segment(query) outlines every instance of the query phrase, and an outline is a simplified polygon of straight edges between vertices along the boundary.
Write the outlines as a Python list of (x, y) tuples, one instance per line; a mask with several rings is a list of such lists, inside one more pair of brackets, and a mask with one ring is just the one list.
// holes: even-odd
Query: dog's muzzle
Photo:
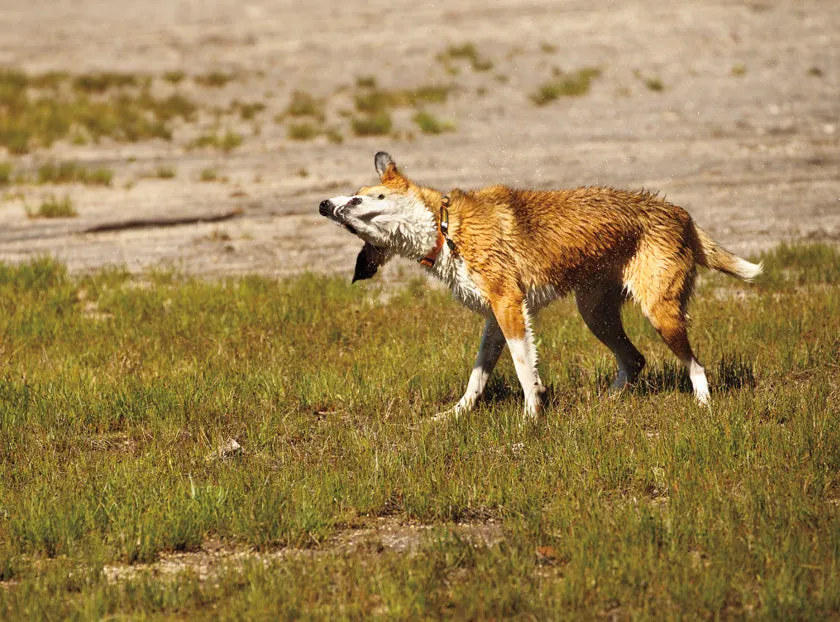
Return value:
[(319, 204), (319, 213), (342, 226), (356, 236), (357, 230), (345, 221), (344, 213), (347, 208), (361, 204), (361, 198), (355, 196), (343, 205), (337, 205), (330, 199), (326, 199)]
[(319, 204), (319, 213), (324, 216), (340, 222), (342, 221), (341, 215), (345, 208), (352, 207), (360, 204), (363, 200), (359, 197), (353, 197), (343, 205), (337, 205), (330, 199), (326, 199)]
[(321, 202), (319, 206), (319, 211), (320, 215), (327, 217), (333, 217), (335, 214), (335, 205), (328, 199)]

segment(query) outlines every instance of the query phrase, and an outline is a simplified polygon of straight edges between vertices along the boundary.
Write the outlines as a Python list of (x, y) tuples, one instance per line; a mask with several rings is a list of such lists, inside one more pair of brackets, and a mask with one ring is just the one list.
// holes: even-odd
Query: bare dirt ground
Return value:
[[(64, 188), (79, 209), (77, 219), (28, 219), (24, 207), (52, 188), (21, 186), (0, 202), (0, 261), (19, 261), (36, 255), (53, 254), (77, 272), (117, 263), (133, 271), (167, 264), (202, 276), (254, 272), (280, 276), (306, 270), (351, 274), (359, 241), (317, 216), (317, 202), (374, 180), (372, 157), (377, 150), (388, 150), (408, 174), (425, 184), (444, 189), (498, 183), (539, 188), (591, 185), (657, 189), (688, 210), (718, 240), (739, 253), (751, 253), (788, 239), (840, 240), (840, 12), (827, 0), (560, 2), (553, 0), (441, 3), (373, 0), (367, 3), (167, 0), (136, 2), (105, 0), (34, 0), (0, 5), (0, 65), (37, 73), (50, 70), (136, 72), (155, 75), (174, 69), (193, 75), (217, 69), (238, 76), (221, 89), (201, 89), (189, 82), (181, 90), (207, 107), (228, 105), (233, 99), (263, 102), (268, 108), (256, 119), (231, 127), (244, 135), (244, 143), (229, 153), (184, 148), (200, 127), (213, 128), (213, 116), (205, 114), (197, 126), (177, 126), (173, 142), (58, 144), (14, 159), (16, 167), (32, 170), (47, 160), (69, 160), (112, 169), (116, 176), (110, 188), (75, 185)], [(431, 83), (455, 87), (447, 101), (429, 109), (455, 122), (457, 131), (436, 136), (422, 135), (411, 122), (412, 110), (394, 111), (396, 136), (354, 138), (345, 119), (357, 77), (373, 75), (381, 88), (411, 88)], [(305, 90), (326, 101), (327, 124), (343, 124), (344, 142), (289, 140), (286, 126), (273, 120), (296, 90)], [(220, 213), (242, 207), (241, 217), (223, 223), (90, 234), (78, 233), (91, 225), (129, 218)], [(588, 94), (537, 107), (528, 97), (558, 69), (569, 72), (586, 66), (602, 69)], [(456, 75), (435, 57), (449, 46), (472, 42), (493, 68), (480, 72), (459, 61)], [(146, 179), (143, 173), (161, 165), (177, 168), (176, 179)], [(200, 182), (201, 169), (215, 168), (225, 181)]]
[(265, 562), (291, 557), (306, 557), (314, 562), (326, 555), (374, 555), (385, 552), (395, 552), (409, 555), (418, 553), (422, 546), (437, 537), (453, 536), (470, 543), (474, 547), (492, 547), (503, 541), (505, 535), (500, 525), (492, 520), (481, 522), (449, 524), (443, 529), (421, 524), (402, 523), (386, 516), (371, 520), (368, 526), (339, 531), (316, 548), (304, 548), (286, 547), (260, 553), (247, 547), (231, 545), (220, 541), (209, 541), (204, 543), (200, 550), (194, 552), (165, 554), (156, 562), (149, 564), (116, 564), (104, 567), (104, 572), (111, 581), (126, 580), (148, 572), (158, 576), (175, 576), (186, 571), (191, 571), (201, 580), (212, 579), (222, 571), (255, 559)]

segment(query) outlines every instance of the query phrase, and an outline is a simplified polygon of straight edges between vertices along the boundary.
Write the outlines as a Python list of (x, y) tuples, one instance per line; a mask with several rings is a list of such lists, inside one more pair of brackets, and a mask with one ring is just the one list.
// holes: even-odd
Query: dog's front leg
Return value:
[(540, 414), (542, 407), (542, 398), (545, 392), (545, 388), (539, 376), (537, 368), (537, 354), (530, 322), (528, 306), (523, 294), (517, 292), (517, 294), (503, 297), (493, 304), (493, 311), (504, 336), (512, 357), (519, 381), (522, 387), (525, 399), (525, 416), (535, 417)]
[(505, 345), (505, 338), (495, 317), (491, 313), (487, 318), (483, 331), (478, 354), (470, 376), (467, 389), (463, 396), (455, 407), (455, 414), (460, 415), (472, 410), (477, 400), (481, 395)]

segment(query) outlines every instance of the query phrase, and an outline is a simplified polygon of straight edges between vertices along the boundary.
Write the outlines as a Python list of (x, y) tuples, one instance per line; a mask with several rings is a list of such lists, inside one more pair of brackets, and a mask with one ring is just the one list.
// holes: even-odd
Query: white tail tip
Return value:
[(734, 271), (738, 277), (747, 281), (752, 281), (757, 277), (763, 273), (764, 269), (762, 263), (755, 264), (740, 258), (738, 258), (735, 264), (735, 269)]

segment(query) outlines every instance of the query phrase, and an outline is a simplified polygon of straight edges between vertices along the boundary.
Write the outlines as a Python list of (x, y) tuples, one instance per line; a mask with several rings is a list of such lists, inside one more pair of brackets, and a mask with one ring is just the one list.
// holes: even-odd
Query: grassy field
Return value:
[[(466, 383), (483, 323), (441, 293), (415, 280), (394, 291), (350, 284), (346, 279), (307, 276), (278, 282), (253, 276), (210, 283), (160, 271), (133, 278), (118, 269), (76, 278), (50, 260), (0, 268), (0, 618), (65, 619), (109, 616), (414, 618), (701, 617), (756, 615), (777, 619), (840, 617), (840, 253), (828, 246), (781, 247), (764, 257), (768, 274), (752, 287), (718, 275), (703, 275), (692, 310), (692, 337), (713, 386), (713, 409), (697, 408), (670, 354), (636, 309), (626, 309), (627, 329), (648, 357), (649, 367), (638, 389), (615, 398), (605, 395), (613, 365), (607, 351), (588, 333), (569, 299), (547, 309), (537, 324), (542, 376), (553, 388), (552, 402), (540, 424), (521, 427), (522, 398), (507, 354), (477, 412), (455, 422), (432, 422), (431, 416), (456, 402)], [(418, 529), (409, 551), (370, 541), (363, 546), (339, 546), (347, 536), (384, 522)], [(198, 563), (164, 574), (158, 561), (191, 551), (210, 560), (209, 545), (228, 554), (207, 573)], [(466, 536), (465, 527), (501, 529), (500, 541), (486, 545)], [(242, 448), (219, 452), (231, 438)]]

